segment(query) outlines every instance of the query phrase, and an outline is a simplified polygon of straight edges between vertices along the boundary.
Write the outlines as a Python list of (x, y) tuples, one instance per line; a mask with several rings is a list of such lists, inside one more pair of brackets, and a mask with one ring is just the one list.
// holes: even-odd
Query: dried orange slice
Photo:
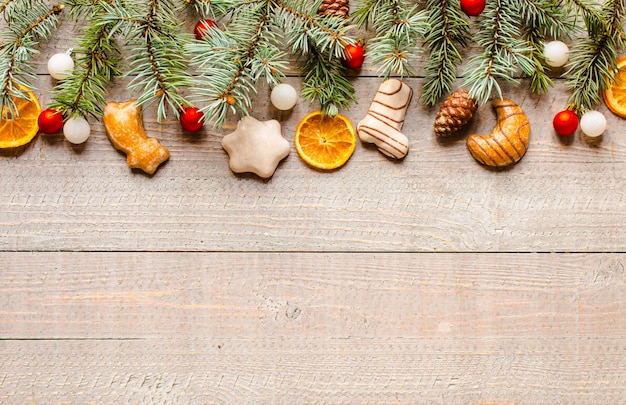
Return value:
[(294, 141), (298, 154), (305, 162), (313, 167), (325, 170), (331, 170), (344, 165), (352, 155), (356, 146), (356, 134), (353, 125), (346, 117), (339, 114), (335, 116), (324, 115), (321, 111), (315, 111), (304, 117), (297, 127)]
[(28, 143), (34, 138), (38, 131), (38, 118), (41, 111), (41, 106), (35, 94), (31, 91), (26, 91), (28, 99), (18, 98), (13, 98), (17, 112), (16, 116), (11, 119), (2, 118), (10, 114), (6, 105), (0, 117), (0, 148), (14, 148)]
[(603, 92), (603, 97), (608, 109), (617, 115), (626, 118), (626, 56), (621, 56), (616, 62), (619, 69), (616, 73), (614, 82)]

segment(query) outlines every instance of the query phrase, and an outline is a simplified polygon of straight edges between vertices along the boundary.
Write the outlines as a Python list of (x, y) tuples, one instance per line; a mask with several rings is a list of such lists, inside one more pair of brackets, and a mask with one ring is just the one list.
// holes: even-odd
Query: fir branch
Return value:
[(0, 2), (0, 14), (5, 12), (8, 9), (6, 8), (10, 8), (13, 3), (14, 5), (14, 0), (7, 0)]
[(560, 2), (564, 2), (570, 12), (573, 8), (577, 13), (581, 13), (584, 15), (594, 15), (600, 17), (600, 15), (595, 7), (598, 5), (596, 1), (592, 0), (563, 0)]
[(87, 18), (89, 23), (84, 29), (84, 34), (78, 38), (78, 47), (73, 51), (77, 55), (75, 68), (70, 76), (63, 80), (56, 86), (50, 106), (60, 112), (67, 118), (75, 115), (86, 116), (90, 115), (98, 119), (102, 113), (102, 106), (105, 102), (105, 97), (107, 86), (114, 77), (120, 74), (118, 68), (120, 51), (112, 35), (113, 25), (100, 22), (104, 11), (101, 0), (95, 2), (75, 2), (69, 14), (75, 18)]
[(337, 58), (343, 57), (347, 45), (355, 42), (348, 34), (354, 27), (346, 23), (345, 18), (336, 16), (327, 16), (321, 17), (316, 14), (317, 7), (307, 13), (300, 10), (309, 4), (305, 1), (298, 5), (288, 0), (274, 0), (277, 26), (295, 35), (288, 36), (288, 41), (294, 53), (305, 54), (309, 52), (311, 44), (321, 52), (326, 52)]
[(112, 32), (125, 37), (131, 49), (130, 64), (131, 68), (123, 77), (132, 77), (129, 87), (131, 91), (139, 93), (137, 105), (149, 105), (157, 102), (157, 116), (159, 121), (165, 120), (168, 107), (178, 116), (183, 106), (191, 104), (178, 92), (180, 88), (188, 87), (191, 82), (191, 76), (187, 71), (187, 65), (184, 53), (185, 43), (190, 42), (190, 37), (180, 33), (179, 15), (183, 5), (176, 3), (172, 0), (151, 0), (146, 3), (140, 0), (132, 0), (125, 3), (113, 2), (110, 7), (103, 4), (109, 11), (100, 24), (112, 26)]
[(291, 43), (293, 51), (305, 60), (301, 67), (300, 73), (303, 78), (303, 84), (301, 92), (303, 99), (313, 102), (319, 102), (322, 113), (336, 117), (340, 109), (345, 108), (356, 101), (354, 85), (347, 78), (346, 69), (338, 60), (344, 56), (345, 46), (354, 42), (346, 33), (354, 28), (346, 22), (346, 18), (338, 16), (325, 16), (321, 18), (316, 14), (320, 4), (315, 3), (310, 11), (315, 17), (296, 12), (290, 6), (283, 9), (290, 14), (284, 17), (294, 16), (299, 17), (295, 19), (283, 18), (283, 25), (302, 33), (299, 37), (293, 35)]
[(312, 56), (306, 59), (301, 69), (303, 80), (303, 86), (301, 92), (303, 98), (312, 102), (319, 101), (321, 110), (325, 114), (332, 116), (336, 116), (341, 108), (345, 108), (349, 106), (351, 102), (356, 102), (355, 91), (353, 84), (349, 81), (346, 74), (346, 70), (341, 63), (327, 52), (323, 52), (316, 49), (312, 49)]
[(250, 94), (256, 93), (256, 82), (263, 76), (269, 84), (277, 84), (284, 76), (282, 72), (286, 67), (286, 63), (281, 60), (284, 55), (272, 42), (277, 36), (269, 29), (270, 19), (274, 12), (270, 1), (264, 2), (249, 2), (241, 6), (233, 16), (229, 30), (225, 32), (213, 28), (209, 29), (205, 41), (190, 43), (186, 49), (193, 55), (192, 62), (203, 73), (198, 77), (195, 94), (202, 99), (210, 101), (203, 109), (208, 121), (214, 121), (214, 126), (219, 129), (224, 123), (229, 111), (247, 115), (251, 102)]
[(582, 20), (587, 28), (588, 35), (592, 36), (592, 33), (602, 29), (603, 25), (603, 17), (596, 1), (592, 0), (561, 0), (560, 3), (565, 3), (566, 12), (569, 14), (573, 12), (576, 18), (574, 23), (578, 23), (578, 18), (582, 16)]
[(418, 6), (410, 6), (405, 0), (365, 0), (361, 6), (354, 12), (353, 16), (356, 26), (365, 27), (370, 24), (374, 27), (375, 35), (368, 43), (368, 54), (373, 64), (379, 65), (379, 73), (384, 79), (396, 74), (402, 76), (414, 73), (409, 61), (416, 56), (413, 51), (418, 40), (428, 29), (427, 16), (426, 11), (418, 11)]
[(183, 0), (186, 5), (193, 8), (195, 12), (204, 18), (210, 17), (214, 18), (225, 15), (229, 12), (228, 8), (229, 2), (222, 0)]
[(572, 21), (566, 9), (562, 6), (560, 1), (552, 0), (519, 0), (518, 4), (518, 13), (522, 16), (523, 26), (530, 28), (540, 29), (544, 35), (553, 38), (568, 37), (570, 32), (576, 29), (576, 24)]
[(63, 9), (64, 5), (56, 5), (51, 8), (41, 1), (16, 1), (11, 8), (6, 9), (8, 26), (2, 38), (3, 45), (0, 49), (0, 108), (3, 120), (18, 115), (18, 112), (14, 102), (14, 98), (29, 99), (26, 93), (34, 88), (28, 81), (34, 79), (33, 66), (29, 63), (35, 55), (39, 53), (36, 48), (40, 40), (48, 40), (58, 23), (58, 15)]
[(545, 66), (546, 60), (544, 54), (544, 44), (545, 36), (542, 30), (537, 27), (533, 26), (528, 28), (523, 36), (527, 42), (528, 49), (528, 57), (531, 61), (534, 67), (533, 71), (530, 75), (530, 81), (529, 88), (532, 93), (538, 94), (547, 92), (549, 88), (553, 86), (553, 81), (547, 74)]
[(64, 3), (69, 9), (68, 13), (68, 17), (76, 21), (77, 21), (81, 18), (88, 18), (97, 17), (93, 14), (98, 13), (98, 9), (102, 7), (103, 0), (65, 0)]
[(426, 76), (426, 82), (423, 88), (421, 98), (424, 104), (430, 106), (435, 105), (442, 95), (450, 91), (457, 77), (457, 67), (463, 60), (458, 46), (465, 47), (470, 38), (469, 24), (462, 14), (459, 1), (455, 0), (429, 0), (425, 8), (429, 10), (428, 21), (430, 27), (425, 37), (425, 42), (430, 52), (428, 61), (425, 66)]
[(320, 101), (324, 110), (330, 112), (346, 104), (345, 99), (353, 100), (354, 87), (345, 79), (345, 72), (335, 58), (344, 54), (346, 45), (355, 41), (347, 35), (352, 26), (345, 24), (345, 19), (337, 17), (319, 17), (306, 0), (293, 1), (287, 0), (230, 0), (229, 10), (230, 20), (223, 31), (212, 28), (204, 41), (195, 41), (188, 44), (187, 51), (192, 57), (192, 63), (200, 73), (193, 91), (199, 98), (209, 103), (202, 109), (208, 121), (214, 121), (214, 128), (220, 129), (230, 112), (247, 115), (251, 104), (251, 95), (255, 93), (258, 80), (264, 79), (271, 87), (283, 80), (288, 65), (280, 48), (284, 46), (285, 38), (293, 53), (306, 57), (303, 73), (315, 88), (324, 87), (326, 92), (310, 91), (306, 83), (303, 90), (303, 97)]
[(527, 55), (528, 49), (524, 41), (520, 37), (520, 27), (515, 15), (511, 11), (514, 7), (514, 0), (494, 0), (487, 3), (475, 41), (484, 48), (483, 52), (473, 56), (468, 64), (464, 86), (469, 86), (470, 97), (475, 98), (478, 103), (487, 103), (494, 90), (501, 99), (502, 93), (498, 81), (502, 80), (514, 83), (520, 82), (513, 77), (519, 67), (526, 74), (532, 74), (534, 65)]
[(553, 84), (544, 67), (546, 62), (544, 55), (544, 43), (547, 36), (554, 38), (560, 38), (575, 30), (576, 26), (571, 22), (563, 7), (552, 0), (520, 0), (518, 5), (523, 27), (522, 37), (527, 41), (528, 53), (528, 57), (532, 62), (534, 67), (530, 75), (530, 91), (537, 94), (547, 91)]
[(617, 68), (616, 61), (618, 54), (624, 47), (624, 34), (623, 27), (626, 20), (626, 7), (623, 0), (607, 0), (598, 11), (602, 24), (598, 27), (592, 20), (592, 25), (587, 27), (589, 36), (577, 40), (570, 50), (570, 58), (565, 75), (567, 88), (573, 92), (568, 102), (581, 114), (600, 102), (600, 95), (614, 79)]

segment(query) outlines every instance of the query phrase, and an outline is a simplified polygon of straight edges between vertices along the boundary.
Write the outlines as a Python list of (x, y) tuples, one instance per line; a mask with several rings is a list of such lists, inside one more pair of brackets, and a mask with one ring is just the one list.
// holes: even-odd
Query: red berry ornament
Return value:
[(486, 4), (486, 0), (461, 0), (460, 5), (461, 3), (461, 8), (464, 13), (469, 16), (478, 16), (484, 9)]
[(195, 26), (194, 30), (194, 34), (197, 40), (201, 40), (206, 36), (210, 33), (208, 33), (209, 28), (211, 28), (215, 26), (215, 22), (209, 19), (201, 21), (199, 21)]
[(189, 132), (197, 132), (201, 130), (204, 125), (204, 115), (198, 108), (192, 107), (185, 107), (180, 115), (180, 123), (183, 130)]
[(553, 124), (554, 128), (558, 135), (563, 136), (569, 136), (573, 134), (578, 128), (579, 120), (575, 112), (569, 109), (558, 112), (555, 116), (553, 120)]
[(360, 44), (351, 44), (346, 46), (345, 51), (346, 49), (346, 57), (342, 61), (345, 67), (352, 69), (356, 69), (360, 68), (363, 64), (364, 60), (364, 51), (365, 53), (364, 47)]
[(46, 134), (54, 134), (59, 132), (63, 127), (63, 118), (62, 114), (55, 110), (50, 108), (45, 110), (41, 112), (38, 118), (38, 124), (40, 131)]

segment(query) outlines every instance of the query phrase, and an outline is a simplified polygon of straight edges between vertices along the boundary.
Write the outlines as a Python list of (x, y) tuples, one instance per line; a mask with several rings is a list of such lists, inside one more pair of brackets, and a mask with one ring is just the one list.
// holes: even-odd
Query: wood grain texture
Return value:
[(0, 273), (0, 399), (12, 398), (11, 403), (203, 403), (223, 402), (306, 403), (490, 403), (619, 403), (624, 401), (625, 334), (625, 255), (595, 254), (393, 254), (153, 253), (3, 253), (0, 257), (7, 269)]
[[(531, 143), (527, 156), (510, 170), (492, 171), (477, 164), (466, 149), (464, 135), (471, 132), (488, 134), (496, 121), (488, 106), (481, 107), (469, 128), (461, 136), (442, 143), (431, 130), (436, 111), (412, 104), (403, 128), (412, 143), (408, 157), (400, 162), (392, 162), (372, 148), (359, 144), (348, 165), (330, 174), (313, 170), (300, 160), (293, 146), (293, 135), (298, 122), (312, 107), (301, 102), (292, 113), (280, 113), (260, 100), (254, 114), (260, 120), (276, 118), (282, 122), (284, 133), (292, 145), (292, 151), (271, 180), (263, 181), (252, 175), (235, 175), (228, 169), (228, 157), (220, 145), (221, 135), (208, 129), (198, 135), (181, 134), (178, 122), (155, 123), (153, 110), (146, 111), (146, 130), (170, 150), (171, 158), (153, 177), (129, 170), (123, 155), (112, 147), (99, 123), (94, 123), (94, 133), (86, 144), (75, 148), (57, 136), (39, 137), (19, 154), (0, 158), (0, 210), (3, 214), (0, 244), (3, 250), (22, 251), (38, 250), (99, 251), (157, 250), (220, 251), (237, 250), (312, 251), (606, 251), (625, 251), (626, 235), (619, 225), (626, 223), (626, 200), (622, 181), (626, 176), (626, 144), (619, 131), (624, 121), (608, 114), (610, 128), (599, 146), (591, 146), (576, 137), (570, 145), (562, 145), (554, 133), (546, 110), (565, 104), (567, 95), (560, 86), (541, 99), (528, 98), (526, 89), (511, 88), (506, 93), (520, 104), (531, 121)], [(369, 100), (376, 92), (379, 80), (356, 78), (359, 100)], [(346, 113), (354, 123), (364, 116), (368, 103), (363, 101)], [(117, 100), (128, 98), (118, 87), (111, 97)], [(423, 83), (416, 78), (406, 81), (416, 89)], [(235, 125), (232, 119), (222, 133), (229, 133)], [(259, 99), (268, 95), (267, 89), (259, 89)]]
[(624, 404), (624, 347), (622, 339), (529, 339), (525, 338), (464, 340), (406, 338), (391, 341), (384, 339), (341, 339), (297, 337), (293, 339), (256, 338), (117, 341), (0, 341), (0, 357), (6, 370), (0, 371), (0, 402), (15, 404), (170, 404), (257, 403), (280, 404), (308, 403), (403, 404), (472, 404), (479, 405), (530, 404)]
[(370, 338), (427, 337), (528, 337), (584, 335), (621, 337), (626, 330), (624, 323), (626, 290), (623, 255), (476, 254), (374, 254), (184, 253), (2, 253), (0, 257), (5, 269), (0, 275), (0, 321), (2, 338), (173, 338), (177, 336), (200, 337), (225, 334), (230, 337), (302, 332), (311, 337), (347, 338), (351, 335)]
[[(228, 168), (228, 157), (219, 144), (223, 135), (233, 130), (237, 120), (233, 116), (219, 134), (209, 128), (197, 135), (183, 134), (174, 118), (157, 124), (154, 109), (145, 110), (146, 127), (150, 135), (159, 138), (173, 156), (153, 177), (128, 169), (123, 155), (112, 147), (101, 124), (93, 121), (93, 135), (85, 145), (71, 146), (59, 136), (39, 137), (25, 147), (0, 153), (0, 251), (350, 251), (443, 251), (556, 252), (560, 251), (613, 252), (626, 250), (626, 233), (620, 230), (626, 219), (626, 204), (622, 180), (626, 175), (626, 145), (621, 134), (625, 121), (607, 113), (609, 129), (600, 145), (590, 146), (578, 137), (565, 144), (556, 137), (551, 125), (552, 114), (566, 106), (568, 95), (560, 82), (546, 95), (531, 98), (525, 81), (518, 87), (505, 87), (504, 94), (521, 105), (531, 121), (531, 146), (521, 163), (506, 171), (491, 171), (474, 162), (464, 144), (468, 133), (488, 134), (496, 123), (489, 106), (482, 106), (468, 128), (452, 140), (437, 139), (432, 128), (437, 108), (425, 108), (418, 102), (423, 79), (413, 77), (405, 80), (416, 92), (403, 129), (410, 141), (410, 154), (400, 162), (390, 161), (371, 147), (360, 143), (348, 165), (330, 174), (313, 170), (300, 160), (293, 146), (293, 136), (299, 120), (316, 107), (301, 101), (292, 112), (278, 112), (269, 103), (269, 88), (260, 84), (252, 113), (258, 119), (279, 119), (293, 150), (270, 180), (263, 181), (252, 175), (234, 175)], [(37, 64), (39, 96), (45, 106), (55, 82), (44, 72), (48, 55), (70, 48), (77, 24), (63, 17), (61, 26), (50, 43), (43, 44)], [(374, 69), (367, 64), (353, 79), (359, 103), (343, 113), (355, 123), (362, 119), (379, 85)], [(137, 96), (128, 92), (125, 80), (115, 80), (108, 98), (120, 102)], [(299, 79), (291, 76), (287, 81), (299, 89)], [(189, 31), (195, 20), (187, 15)]]
[[(41, 136), (22, 148), (0, 152), (0, 404), (189, 404), (228, 403), (474, 404), (478, 405), (545, 404), (626, 404), (626, 278), (625, 273), (626, 223), (624, 122), (599, 105), (610, 126), (600, 143), (591, 146), (578, 136), (564, 142), (555, 136), (551, 123), (554, 113), (567, 105), (568, 95), (561, 80), (543, 97), (530, 97), (525, 80), (519, 87), (504, 86), (504, 95), (521, 105), (531, 122), (530, 147), (525, 157), (509, 170), (488, 170), (475, 163), (464, 143), (470, 133), (489, 134), (496, 120), (489, 106), (482, 106), (467, 129), (449, 140), (436, 139), (432, 127), (437, 109), (418, 104), (423, 80), (418, 61), (418, 76), (405, 79), (415, 92), (403, 129), (410, 142), (409, 156), (397, 163), (361, 143), (346, 166), (329, 174), (312, 170), (297, 157), (292, 139), (299, 120), (318, 106), (300, 102), (292, 112), (278, 112), (269, 103), (269, 88), (259, 84), (252, 115), (261, 120), (278, 119), (293, 150), (270, 180), (231, 173), (220, 138), (235, 128), (236, 118), (231, 116), (221, 133), (208, 128), (196, 135), (184, 134), (173, 117), (157, 124), (154, 109), (145, 109), (145, 129), (171, 151), (171, 159), (152, 176), (128, 169), (124, 155), (113, 148), (101, 124), (93, 120), (93, 135), (85, 145), (71, 146), (59, 136)], [(55, 82), (45, 73), (48, 56), (71, 48), (76, 26), (67, 18), (36, 62), (38, 95), (44, 107)], [(351, 76), (360, 102), (343, 112), (355, 124), (363, 117), (381, 81), (367, 59), (363, 70)], [(109, 101), (131, 100), (124, 79), (117, 79), (108, 94)], [(286, 81), (300, 89), (299, 79), (292, 76)], [(188, 30), (195, 19), (186, 15)]]

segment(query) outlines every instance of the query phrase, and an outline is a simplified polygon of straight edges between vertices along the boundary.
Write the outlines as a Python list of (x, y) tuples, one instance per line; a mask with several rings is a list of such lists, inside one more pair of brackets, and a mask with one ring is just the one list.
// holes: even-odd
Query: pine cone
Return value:
[(434, 123), (434, 131), (437, 136), (447, 136), (458, 130), (470, 121), (476, 111), (478, 106), (475, 99), (470, 99), (468, 90), (462, 89), (454, 92), (448, 97), (440, 107)]
[(324, 16), (335, 16), (347, 18), (349, 15), (349, 0), (323, 0), (323, 1), (318, 10), (318, 14)]

